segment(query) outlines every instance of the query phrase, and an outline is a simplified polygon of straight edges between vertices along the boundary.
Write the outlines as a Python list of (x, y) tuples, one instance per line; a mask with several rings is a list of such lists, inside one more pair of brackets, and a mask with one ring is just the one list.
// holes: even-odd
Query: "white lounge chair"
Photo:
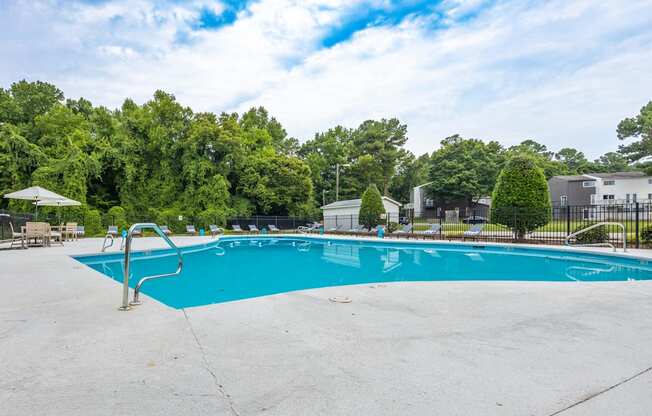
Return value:
[(280, 232), (281, 230), (276, 227), (277, 226), (273, 224), (269, 224), (268, 227), (269, 231), (272, 232)]
[(483, 224), (474, 224), (469, 230), (464, 232), (463, 235), (463, 239), (470, 238), (477, 238), (481, 233), (484, 226)]
[(214, 237), (219, 234), (223, 233), (224, 231), (223, 229), (214, 224), (209, 225), (209, 227), (211, 234), (211, 236)]
[(194, 225), (192, 225), (188, 224), (187, 226), (186, 224), (186, 230), (187, 234), (196, 235), (197, 233), (197, 232)]
[(253, 224), (249, 224), (248, 227), (250, 232), (255, 233), (260, 233), (260, 231), (257, 227), (257, 226)]
[(166, 225), (162, 225), (159, 227), (162, 232), (166, 235), (171, 235), (172, 233), (168, 226)]

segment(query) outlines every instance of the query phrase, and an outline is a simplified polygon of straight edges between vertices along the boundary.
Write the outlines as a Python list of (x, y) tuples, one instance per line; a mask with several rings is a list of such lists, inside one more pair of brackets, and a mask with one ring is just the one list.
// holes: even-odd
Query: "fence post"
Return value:
[(566, 207), (566, 236), (570, 235), (570, 207), (568, 204)]
[[(635, 235), (636, 249), (640, 248), (639, 233), (639, 202), (636, 202), (635, 205), (636, 212), (635, 213)], [(627, 234), (625, 234), (625, 238), (627, 238)]]

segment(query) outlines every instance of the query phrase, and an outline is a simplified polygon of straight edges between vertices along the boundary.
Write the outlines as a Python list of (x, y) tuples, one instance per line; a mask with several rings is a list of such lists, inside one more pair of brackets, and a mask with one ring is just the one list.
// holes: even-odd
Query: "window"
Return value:
[(590, 203), (591, 205), (595, 205), (596, 203), (596, 194), (591, 194), (590, 197)]
[[(615, 185), (615, 180), (604, 180), (603, 183), (606, 186), (611, 186)], [(613, 199), (612, 197), (611, 199)]]
[(429, 198), (427, 199), (425, 199), (425, 207), (428, 208), (433, 208), (434, 206), (434, 200)]
[(604, 196), (603, 194), (603, 199), (606, 200), (613, 200), (615, 199), (615, 195), (611, 195), (605, 194)]
[(652, 178), (651, 178), (649, 179), (648, 180), (648, 184), (652, 184)]
[(648, 198), (647, 196), (648, 201), (651, 200), (652, 200), (652, 193), (648, 193)]
[(628, 194), (630, 193), (626, 194), (626, 203), (630, 203), (630, 194)]
[(586, 188), (591, 187), (595, 187), (595, 181), (583, 181), (582, 184), (583, 187)]
[(561, 195), (560, 198), (560, 205), (562, 206), (566, 206), (567, 204), (567, 196), (565, 195)]
[(632, 202), (636, 203), (637, 201), (637, 195), (638, 194), (634, 193), (632, 195)]

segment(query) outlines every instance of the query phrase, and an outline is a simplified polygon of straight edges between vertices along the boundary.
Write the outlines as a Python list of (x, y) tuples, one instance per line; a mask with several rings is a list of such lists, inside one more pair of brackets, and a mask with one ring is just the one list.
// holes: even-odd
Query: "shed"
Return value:
[[(346, 200), (338, 201), (322, 206), (324, 221), (324, 226), (326, 230), (338, 227), (343, 230), (351, 229), (355, 225), (359, 225), (358, 218), (361, 203), (361, 199), (354, 199), (352, 200)], [(388, 217), (392, 222), (398, 222), (399, 216), (400, 203), (383, 195), (382, 199), (385, 210)]]

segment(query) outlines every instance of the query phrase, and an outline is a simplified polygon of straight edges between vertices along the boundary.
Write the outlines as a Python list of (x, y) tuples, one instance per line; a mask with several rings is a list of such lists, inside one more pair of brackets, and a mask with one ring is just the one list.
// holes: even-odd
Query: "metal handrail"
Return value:
[[(155, 223), (138, 223), (131, 226), (127, 233), (125, 247), (124, 273), (123, 288), (123, 296), (122, 305), (119, 309), (124, 311), (129, 310), (131, 306), (142, 304), (140, 303), (139, 296), (141, 286), (147, 281), (160, 278), (176, 276), (181, 273), (183, 266), (183, 257), (181, 251)], [(147, 276), (140, 279), (134, 289), (134, 297), (132, 302), (128, 302), (129, 290), (129, 272), (130, 264), (131, 244), (134, 230), (140, 230), (149, 228), (156, 232), (171, 248), (175, 250), (178, 258), (178, 265), (176, 271), (171, 273)]]
[[(112, 246), (114, 242), (114, 238), (111, 234), (107, 234), (104, 239), (102, 247), (101, 252), (105, 252), (106, 249), (111, 247)], [(107, 245), (107, 239), (109, 240), (110, 244)]]
[[(570, 246), (569, 242), (571, 238), (575, 238), (579, 235), (592, 229), (600, 226), (609, 225), (614, 225), (618, 226), (622, 229), (623, 245), (623, 251), (626, 252), (627, 250), (627, 238), (625, 226), (621, 223), (615, 222), (600, 222), (590, 226), (577, 231), (568, 235), (565, 239), (564, 244)], [(616, 246), (610, 243), (606, 242), (604, 243), (580, 244), (573, 246), (606, 246), (612, 248), (615, 253), (616, 249)]]

